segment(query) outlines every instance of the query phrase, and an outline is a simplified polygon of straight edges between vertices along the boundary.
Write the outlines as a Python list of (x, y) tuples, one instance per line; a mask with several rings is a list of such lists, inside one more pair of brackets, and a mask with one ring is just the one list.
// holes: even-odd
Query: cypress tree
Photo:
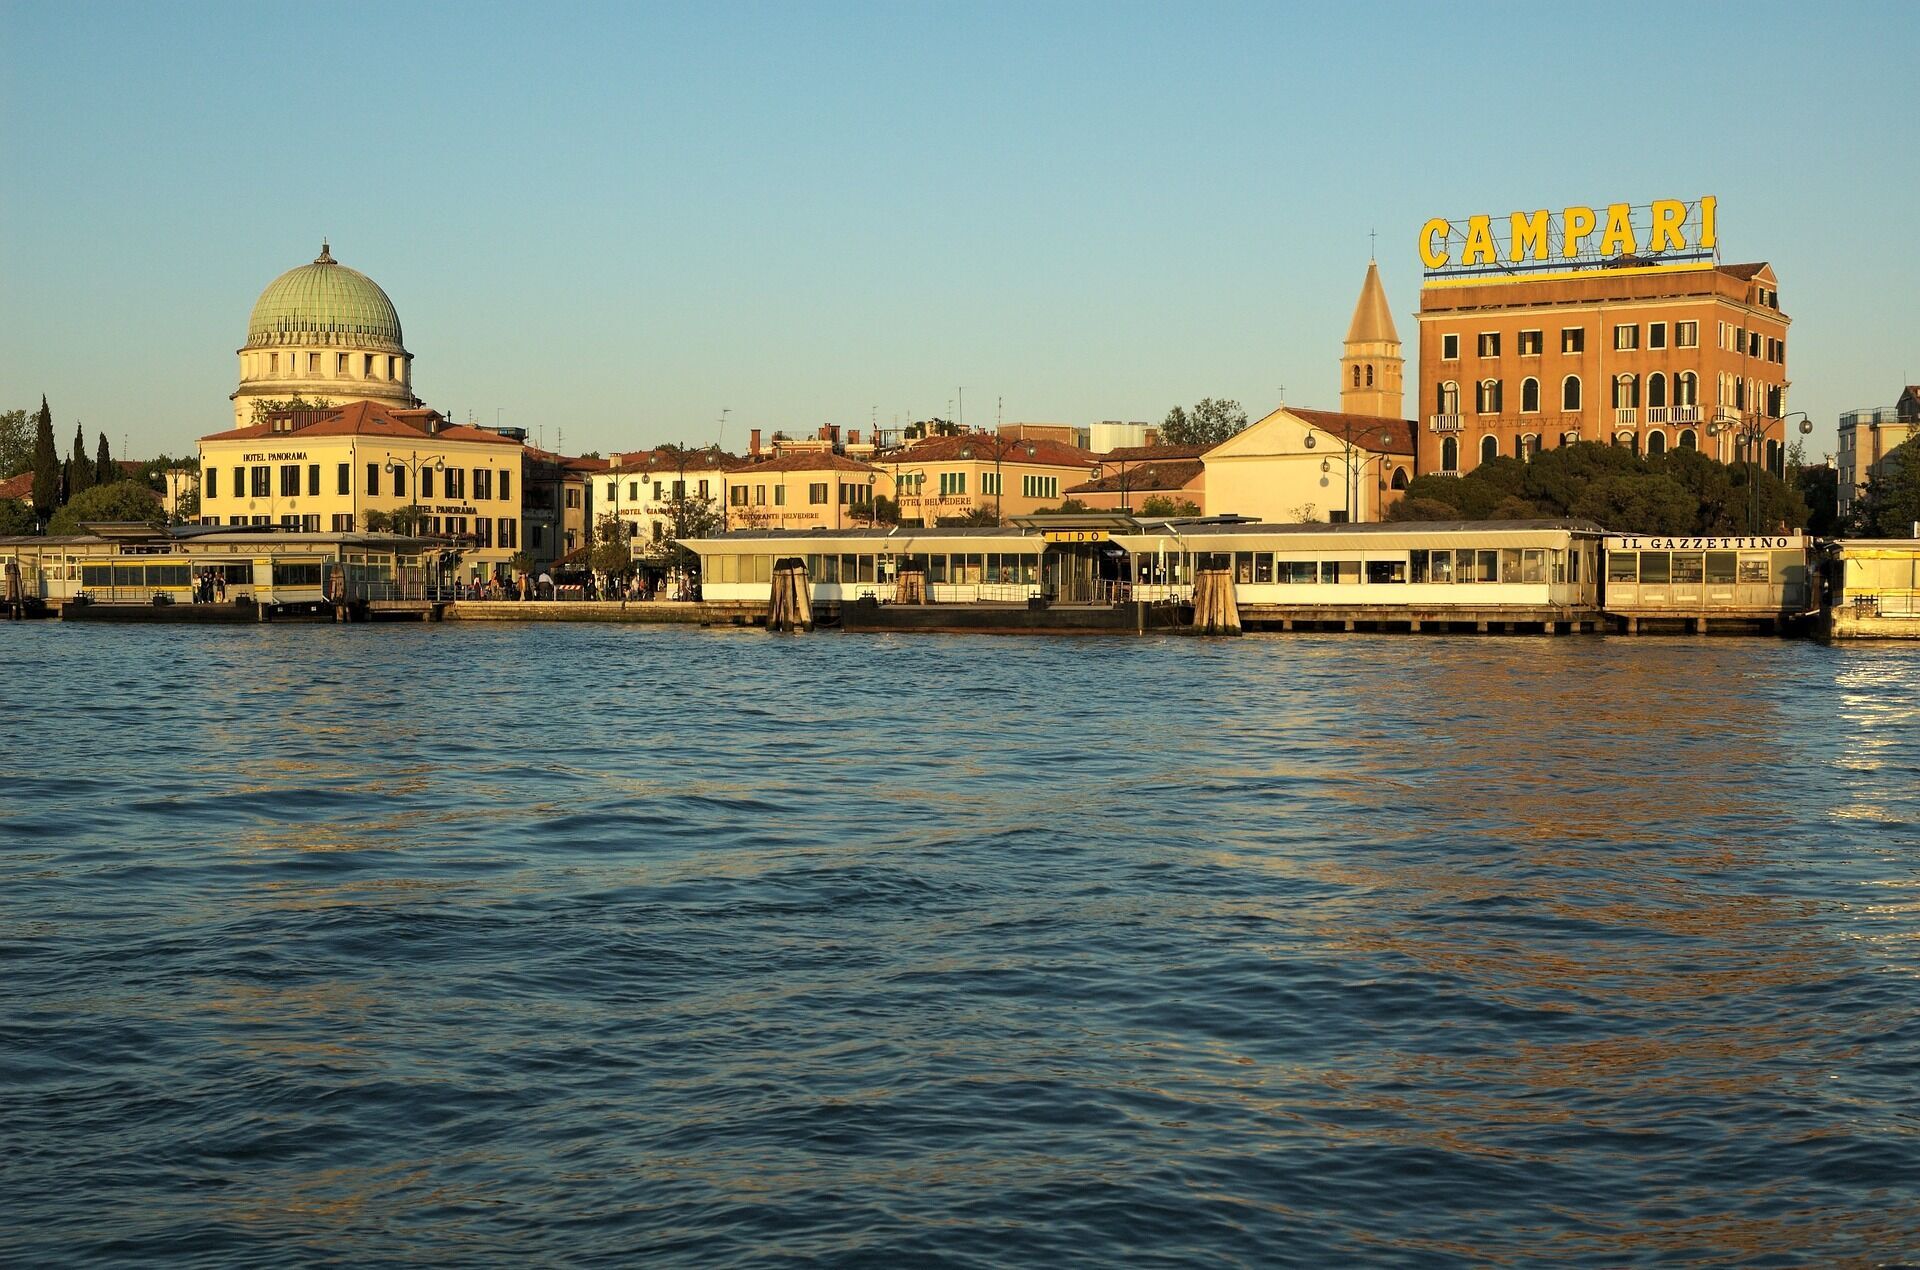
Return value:
[(96, 485), (114, 484), (117, 480), (119, 475), (113, 463), (106, 434), (102, 431), (99, 435), (99, 441), (94, 468)]
[(67, 502), (95, 484), (91, 462), (86, 451), (82, 426), (77, 424), (72, 456), (70, 462), (70, 475)]
[(36, 419), (33, 464), (32, 496), (35, 515), (43, 523), (51, 517), (61, 500), (61, 467), (54, 440), (50, 410), (44, 396)]

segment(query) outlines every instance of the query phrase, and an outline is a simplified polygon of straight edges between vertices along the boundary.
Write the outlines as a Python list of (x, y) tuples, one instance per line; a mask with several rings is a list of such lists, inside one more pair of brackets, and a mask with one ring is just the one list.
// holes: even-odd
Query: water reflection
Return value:
[(601, 628), (487, 629), (207, 631), (0, 630), (2, 705), (24, 710), (23, 682), (94, 702), (31, 754), (0, 805), (0, 948), (11, 965), (0, 1028), (15, 1260), (930, 1261), (1580, 1264), (1777, 1258), (1837, 1264), (1914, 1255), (1915, 998), (1920, 742), (1920, 655), (1744, 640), (1251, 638), (1235, 642), (867, 639)]

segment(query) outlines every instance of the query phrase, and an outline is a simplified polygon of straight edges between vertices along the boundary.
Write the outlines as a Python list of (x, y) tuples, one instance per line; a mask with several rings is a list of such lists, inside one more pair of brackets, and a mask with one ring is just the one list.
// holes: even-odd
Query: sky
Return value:
[(29, 4), (0, 0), (0, 409), (49, 401), (63, 442), (78, 419), (127, 454), (192, 453), (193, 438), (228, 426), (248, 312), (263, 287), (331, 242), (334, 257), (376, 279), (399, 309), (421, 397), (453, 418), (522, 426), (550, 447), (611, 452), (676, 440), (743, 448), (748, 428), (800, 430), (963, 414), (964, 422), (1159, 420), (1173, 405), (1229, 396), (1257, 417), (1279, 403), (1337, 408), (1340, 345), (1374, 244), (1414, 378), (1419, 226), (1430, 216), (1717, 195), (1722, 259), (1772, 261), (1789, 316), (1790, 407), (1814, 416), (1811, 451), (1831, 450), (1838, 411), (1890, 402), (1920, 375), (1920, 118), (1908, 60), (1920, 36), (1920, 4), (1429, 5), (979, 4)]

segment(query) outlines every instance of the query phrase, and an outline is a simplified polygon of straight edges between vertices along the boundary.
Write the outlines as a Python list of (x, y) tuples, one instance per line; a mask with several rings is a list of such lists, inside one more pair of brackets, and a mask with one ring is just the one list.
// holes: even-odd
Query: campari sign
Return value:
[(1421, 228), (1418, 249), (1428, 279), (1488, 280), (1599, 268), (1647, 270), (1694, 267), (1714, 258), (1717, 243), (1716, 198), (1705, 195), (1695, 200), (1658, 200), (1642, 205), (1619, 203), (1598, 207), (1578, 206), (1430, 219)]

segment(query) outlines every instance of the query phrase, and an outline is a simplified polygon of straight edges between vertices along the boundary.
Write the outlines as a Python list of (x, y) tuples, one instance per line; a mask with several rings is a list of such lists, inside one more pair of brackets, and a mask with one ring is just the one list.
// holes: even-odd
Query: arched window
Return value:
[(1540, 408), (1540, 391), (1538, 379), (1529, 377), (1524, 379), (1522, 385), (1521, 409), (1522, 413), (1537, 413)]
[(1783, 471), (1783, 447), (1781, 442), (1769, 439), (1766, 443), (1766, 469), (1776, 475), (1781, 475)]
[(1675, 376), (1673, 405), (1681, 407), (1692, 407), (1698, 404), (1697, 374), (1687, 370)]
[(1389, 486), (1394, 490), (1403, 490), (1407, 488), (1409, 480), (1407, 470), (1403, 467), (1395, 467)]
[(1374, 384), (1374, 368), (1372, 364), (1368, 364), (1366, 368), (1366, 385), (1371, 388)]
[(1646, 451), (1649, 456), (1664, 454), (1667, 449), (1666, 438), (1664, 432), (1656, 429), (1648, 433), (1646, 440)]
[(1499, 446), (1497, 438), (1492, 435), (1483, 436), (1480, 448), (1480, 459), (1482, 463), (1489, 462), (1499, 456)]
[(1637, 377), (1631, 374), (1621, 374), (1613, 380), (1613, 404), (1615, 408), (1633, 408), (1639, 405), (1639, 387)]
[(1437, 387), (1436, 412), (1442, 415), (1457, 415), (1459, 411), (1459, 388), (1456, 381), (1441, 382)]
[(1679, 448), (1686, 450), (1697, 450), (1697, 436), (1695, 430), (1691, 428), (1681, 430), (1678, 439)]
[(1476, 387), (1476, 412), (1482, 415), (1497, 414), (1501, 409), (1502, 386), (1500, 380), (1488, 379), (1479, 382)]
[(1581, 407), (1581, 381), (1577, 375), (1569, 375), (1563, 380), (1562, 395), (1562, 410), (1569, 412), (1579, 411)]
[(1529, 460), (1539, 453), (1541, 447), (1539, 435), (1531, 433), (1521, 435), (1516, 442), (1516, 454), (1524, 460)]
[(1453, 472), (1458, 470), (1458, 439), (1450, 436), (1443, 439), (1441, 451), (1441, 470), (1447, 472)]
[(1646, 384), (1646, 403), (1649, 408), (1663, 408), (1668, 406), (1666, 375), (1656, 372), (1648, 376)]
[(1637, 433), (1622, 431), (1614, 435), (1613, 444), (1621, 448), (1626, 448), (1638, 455), (1639, 449), (1639, 439)]
[(1782, 417), (1784, 402), (1784, 396), (1783, 389), (1779, 386), (1769, 386), (1766, 390), (1766, 412), (1769, 417), (1777, 418)]
[(1361, 380), (1361, 367), (1357, 364), (1352, 367), (1352, 373), (1353, 387), (1359, 388)]

